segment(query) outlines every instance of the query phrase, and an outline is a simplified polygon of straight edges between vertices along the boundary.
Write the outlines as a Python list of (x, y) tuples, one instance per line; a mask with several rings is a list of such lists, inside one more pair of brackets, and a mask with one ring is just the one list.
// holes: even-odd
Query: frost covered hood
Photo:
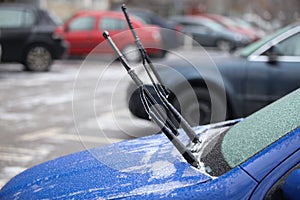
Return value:
[(34, 167), (20, 174), (11, 180), (7, 185), (3, 187), (0, 193), (0, 199), (68, 199), (72, 198), (77, 199), (90, 199), (88, 198), (112, 199), (133, 196), (143, 198), (146, 196), (157, 195), (162, 197), (168, 194), (177, 188), (189, 186), (201, 183), (211, 179), (209, 176), (192, 167), (187, 163), (163, 134), (126, 141), (82, 152), (56, 159)]

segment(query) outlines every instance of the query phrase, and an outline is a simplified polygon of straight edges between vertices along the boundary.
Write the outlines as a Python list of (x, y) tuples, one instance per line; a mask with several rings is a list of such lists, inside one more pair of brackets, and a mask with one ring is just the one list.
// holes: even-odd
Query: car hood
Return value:
[(173, 146), (163, 134), (156, 135), (122, 142), (73, 154), (50, 161), (29, 169), (15, 177), (3, 187), (0, 193), (0, 199), (45, 199), (49, 198), (54, 199), (89, 199), (93, 198), (113, 199), (132, 196), (137, 197), (141, 195), (145, 197), (154, 193), (164, 195), (168, 194), (176, 189), (193, 185), (205, 182), (212, 178), (200, 170), (194, 168), (186, 162)]

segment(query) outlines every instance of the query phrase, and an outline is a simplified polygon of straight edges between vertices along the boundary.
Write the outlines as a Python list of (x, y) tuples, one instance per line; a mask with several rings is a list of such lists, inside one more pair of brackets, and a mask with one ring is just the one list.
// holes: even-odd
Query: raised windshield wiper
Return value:
[[(140, 90), (141, 98), (144, 107), (150, 118), (160, 127), (162, 131), (167, 137), (174, 145), (180, 153), (186, 160), (190, 164), (195, 167), (200, 166), (198, 161), (190, 150), (176, 137), (179, 133), (176, 127), (170, 120), (164, 112), (163, 108), (169, 113), (174, 117), (191, 140), (195, 144), (200, 143), (199, 138), (189, 124), (167, 99), (168, 92), (165, 87), (159, 75), (155, 69), (146, 51), (137, 35), (128, 15), (125, 5), (123, 4), (122, 9), (126, 19), (129, 27), (133, 35), (136, 44), (141, 54), (143, 65), (151, 81), (157, 95), (162, 103), (163, 109), (159, 105), (153, 96), (135, 72), (130, 66), (126, 59), (114, 42), (107, 31), (104, 32), (103, 35), (107, 40), (117, 55), (122, 64), (127, 71), (130, 76)], [(159, 83), (159, 85), (155, 83), (154, 79), (151, 72)]]
[[(184, 130), (187, 134), (190, 139), (195, 143), (199, 142), (199, 138), (191, 127), (188, 123), (183, 117), (174, 107), (167, 99), (169, 93), (164, 84), (159, 74), (156, 70), (139, 38), (136, 33), (134, 28), (131, 22), (125, 5), (123, 3), (122, 8), (122, 10), (125, 16), (126, 20), (134, 38), (136, 44), (140, 52), (142, 59), (143, 65), (147, 73), (148, 77), (149, 77), (157, 95), (163, 104), (166, 110), (168, 110), (175, 118), (181, 125)], [(151, 70), (159, 83), (159, 85), (155, 83), (155, 82), (152, 75), (151, 74)]]

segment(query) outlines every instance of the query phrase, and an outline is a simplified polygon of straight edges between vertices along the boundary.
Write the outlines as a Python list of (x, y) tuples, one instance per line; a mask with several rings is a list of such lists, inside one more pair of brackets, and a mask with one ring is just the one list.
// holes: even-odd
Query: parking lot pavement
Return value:
[(125, 95), (127, 84), (130, 80), (120, 63), (108, 63), (95, 60), (89, 62), (81, 60), (66, 60), (55, 62), (51, 71), (46, 73), (37, 73), (23, 72), (20, 64), (0, 64), (0, 130), (0, 188), (12, 177), (25, 169), (41, 162), (74, 152), (123, 140), (154, 133), (158, 130), (149, 122), (134, 118), (129, 112), (126, 107)]

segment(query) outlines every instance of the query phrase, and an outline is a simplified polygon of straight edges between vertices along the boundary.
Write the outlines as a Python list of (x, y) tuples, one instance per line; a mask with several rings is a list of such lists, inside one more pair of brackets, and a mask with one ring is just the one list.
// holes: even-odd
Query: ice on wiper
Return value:
[[(194, 130), (197, 132), (197, 135), (200, 135), (200, 143), (189, 143), (188, 145), (188, 149), (189, 147), (194, 154), (199, 155), (200, 148), (201, 149), (203, 149), (203, 139), (206, 139), (202, 137), (203, 134), (210, 130), (215, 129), (220, 129), (228, 127), (231, 127), (236, 124), (243, 120), (241, 117), (240, 119), (228, 120), (229, 121), (220, 122), (212, 124), (204, 125), (198, 127)], [(199, 156), (195, 156), (197, 157)]]
[[(136, 33), (134, 28), (131, 22), (125, 5), (122, 5), (122, 9), (137, 46), (140, 52), (144, 69), (146, 70), (148, 77), (149, 77), (154, 88), (157, 96), (162, 103), (162, 108), (158, 103), (155, 98), (150, 92), (135, 72), (130, 66), (125, 57), (118, 48), (106, 30), (103, 35), (113, 49), (116, 54), (120, 60), (122, 64), (130, 76), (140, 90), (141, 98), (144, 107), (149, 116), (149, 118), (153, 121), (160, 127), (162, 131), (177, 149), (180, 153), (185, 159), (190, 164), (195, 167), (199, 167), (199, 163), (195, 156), (193, 155), (192, 151), (188, 148), (176, 137), (179, 133), (176, 127), (170, 119), (164, 112), (165, 109), (171, 116), (173, 120), (175, 119), (187, 135), (192, 143), (195, 145), (201, 143), (198, 136), (193, 129), (183, 117), (176, 109), (167, 99), (169, 91), (165, 87), (161, 79), (149, 57), (139, 38)], [(155, 80), (156, 81), (160, 84), (156, 84)]]
[[(181, 125), (184, 130), (192, 141), (196, 143), (199, 142), (198, 137), (194, 131), (188, 123), (182, 116), (167, 99), (169, 93), (164, 84), (159, 74), (155, 68), (145, 49), (136, 33), (134, 28), (130, 20), (125, 4), (122, 4), (122, 9), (130, 29), (134, 38), (136, 44), (140, 52), (142, 57), (143, 65), (151, 81), (157, 95), (161, 101), (164, 105), (164, 106), (175, 118), (178, 122), (181, 122)], [(155, 83), (153, 76), (152, 77), (151, 72), (152, 71), (154, 76), (158, 82), (160, 84), (159, 85)]]

